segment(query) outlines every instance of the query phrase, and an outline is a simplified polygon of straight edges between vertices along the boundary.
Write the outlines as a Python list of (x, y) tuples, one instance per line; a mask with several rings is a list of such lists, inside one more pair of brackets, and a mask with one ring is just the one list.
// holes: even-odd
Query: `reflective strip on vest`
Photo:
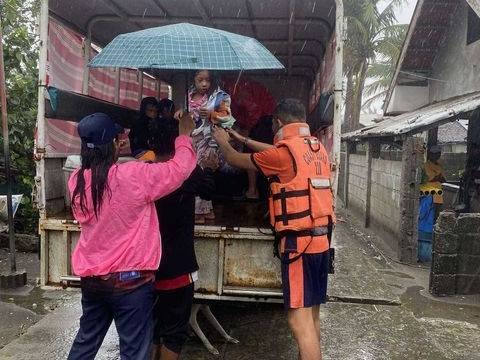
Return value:
[(331, 186), (330, 179), (325, 179), (313, 178), (315, 179), (310, 179), (311, 183), (311, 184), (314, 188), (319, 189), (331, 188)]

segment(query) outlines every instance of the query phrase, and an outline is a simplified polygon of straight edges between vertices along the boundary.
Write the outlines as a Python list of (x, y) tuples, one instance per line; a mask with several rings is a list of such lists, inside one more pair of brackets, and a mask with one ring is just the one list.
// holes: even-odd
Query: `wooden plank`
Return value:
[(49, 250), (48, 252), (49, 245), (48, 234), (46, 230), (41, 230), (40, 233), (40, 282), (41, 286), (45, 286), (48, 282), (49, 272)]
[(62, 276), (67, 275), (71, 275), (71, 235), (69, 231), (65, 230), (64, 229), (63, 235), (63, 239), (65, 243), (65, 267)]
[(366, 169), (367, 167), (366, 176), (366, 188), (365, 205), (364, 224), (367, 229), (370, 226), (371, 200), (372, 166), (373, 145), (371, 141), (367, 143), (366, 160)]
[(352, 151), (352, 143), (348, 142), (346, 144), (346, 152), (344, 170), (344, 205), (345, 209), (348, 209), (349, 197), (349, 183), (350, 163), (350, 155)]

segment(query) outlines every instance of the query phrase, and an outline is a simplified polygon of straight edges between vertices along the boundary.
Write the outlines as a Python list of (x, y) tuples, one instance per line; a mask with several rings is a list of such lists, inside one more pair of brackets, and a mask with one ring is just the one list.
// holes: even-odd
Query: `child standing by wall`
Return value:
[[(198, 70), (194, 76), (194, 84), (188, 93), (188, 106), (196, 125), (196, 129), (193, 131), (192, 136), (195, 148), (197, 152), (197, 159), (198, 163), (203, 163), (218, 158), (220, 165), (220, 170), (225, 170), (228, 166), (219, 155), (218, 147), (215, 141), (212, 137), (212, 126), (216, 125), (226, 129), (231, 129), (235, 122), (231, 112), (231, 100), (230, 95), (220, 89), (219, 83), (210, 71), (206, 70)], [(197, 197), (196, 200), (195, 211), (196, 223), (201, 224), (208, 220), (213, 220), (215, 217), (212, 202), (201, 199)], [(174, 114), (177, 119), (183, 115), (183, 110), (181, 109)]]

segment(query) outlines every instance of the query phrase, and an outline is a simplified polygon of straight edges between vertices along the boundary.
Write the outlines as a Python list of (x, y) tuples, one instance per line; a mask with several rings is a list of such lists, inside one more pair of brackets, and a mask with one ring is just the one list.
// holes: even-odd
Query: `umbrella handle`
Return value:
[(185, 107), (187, 114), (189, 111), (189, 93), (188, 76), (188, 72), (186, 72), (185, 75), (185, 94), (186, 92), (185, 101)]

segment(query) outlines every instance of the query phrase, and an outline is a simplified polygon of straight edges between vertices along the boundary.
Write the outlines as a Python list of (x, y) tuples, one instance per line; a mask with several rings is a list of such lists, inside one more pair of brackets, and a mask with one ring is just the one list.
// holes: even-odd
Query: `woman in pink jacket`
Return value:
[(119, 335), (121, 359), (149, 359), (152, 329), (151, 320), (151, 310), (153, 306), (153, 289), (154, 271), (158, 269), (161, 253), (159, 225), (154, 201), (178, 189), (196, 167), (196, 158), (189, 135), (194, 128), (193, 120), (188, 114), (181, 119), (179, 125), (179, 135), (175, 143), (175, 156), (168, 162), (151, 164), (133, 161), (117, 165), (119, 145), (116, 136), (123, 130), (105, 114), (95, 113), (84, 118), (78, 125), (78, 131), (82, 141), (82, 166), (71, 175), (68, 185), (72, 199), (73, 214), (82, 227), (81, 235), (72, 257), (72, 265), (75, 274), (81, 277), (83, 315), (80, 320), (80, 328), (70, 351), (69, 359), (94, 359), (113, 320)]

